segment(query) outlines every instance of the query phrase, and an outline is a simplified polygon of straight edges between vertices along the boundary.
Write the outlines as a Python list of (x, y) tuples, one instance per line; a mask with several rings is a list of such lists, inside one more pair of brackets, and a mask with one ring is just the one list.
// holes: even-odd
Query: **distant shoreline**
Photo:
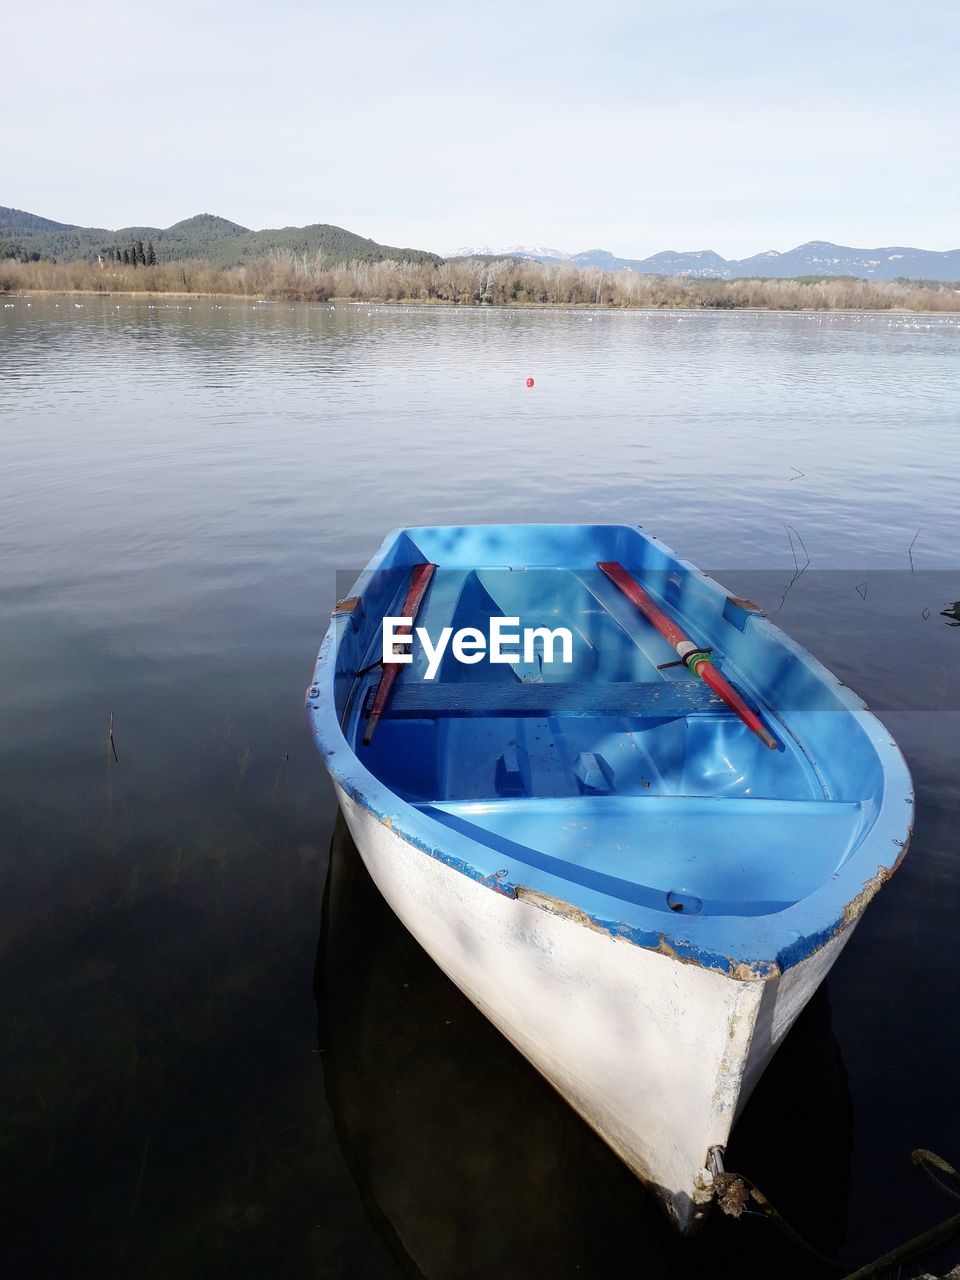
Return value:
[(726, 279), (640, 275), (628, 269), (607, 272), (596, 268), (534, 262), (457, 259), (436, 264), (386, 260), (337, 262), (279, 252), (240, 267), (222, 268), (200, 259), (136, 266), (109, 261), (0, 260), (0, 293), (49, 294), (91, 296), (244, 298), (249, 301), (474, 306), (484, 307), (661, 310), (711, 310), (960, 312), (960, 286), (927, 281), (877, 282), (846, 276)]
[(512, 303), (460, 302), (444, 300), (332, 297), (321, 300), (273, 298), (244, 293), (133, 290), (57, 289), (22, 289), (13, 291), (0, 290), (0, 297), (7, 299), (29, 299), (34, 297), (97, 298), (107, 301), (115, 297), (133, 300), (157, 300), (238, 301), (250, 304), (357, 307), (372, 306), (475, 310), (607, 312), (686, 312), (723, 313), (728, 312), (785, 314), (875, 314), (929, 316), (960, 313), (960, 297), (954, 307), (934, 309), (887, 306), (837, 306), (797, 307), (766, 305), (734, 305), (719, 307), (692, 303), (650, 304), (519, 302)]

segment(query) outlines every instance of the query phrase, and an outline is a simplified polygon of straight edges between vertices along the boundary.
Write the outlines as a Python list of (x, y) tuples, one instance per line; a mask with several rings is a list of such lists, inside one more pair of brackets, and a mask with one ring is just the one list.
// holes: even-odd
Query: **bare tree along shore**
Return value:
[(357, 261), (332, 265), (320, 254), (310, 258), (282, 250), (239, 267), (223, 268), (198, 260), (136, 265), (112, 261), (0, 261), (0, 293), (59, 292), (201, 294), (312, 302), (338, 299), (371, 302), (443, 303), (459, 305), (818, 310), (960, 311), (960, 285), (915, 281), (877, 282), (842, 276), (789, 279), (748, 278), (728, 280), (642, 275), (629, 270), (604, 272), (594, 268), (511, 259), (457, 259), (439, 262)]

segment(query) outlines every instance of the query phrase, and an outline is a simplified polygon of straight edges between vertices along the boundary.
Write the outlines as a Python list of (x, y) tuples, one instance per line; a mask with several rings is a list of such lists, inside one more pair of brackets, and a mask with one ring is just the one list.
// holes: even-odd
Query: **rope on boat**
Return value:
[[(752, 1202), (763, 1216), (767, 1217), (800, 1252), (846, 1280), (865, 1280), (886, 1269), (916, 1258), (960, 1236), (960, 1213), (946, 1219), (878, 1258), (852, 1271), (850, 1265), (826, 1257), (794, 1230), (756, 1185), (745, 1175), (720, 1170), (714, 1176), (719, 1206), (726, 1215), (739, 1218)], [(960, 1174), (945, 1160), (929, 1150), (921, 1148), (912, 1152), (912, 1163), (923, 1170), (938, 1189), (960, 1202)]]
[[(913, 1150), (912, 1159), (914, 1165), (920, 1167), (940, 1190), (954, 1199), (960, 1200), (960, 1175), (950, 1164), (934, 1153), (926, 1149)], [(949, 1185), (938, 1176), (938, 1172), (945, 1174), (954, 1181), (954, 1186)]]

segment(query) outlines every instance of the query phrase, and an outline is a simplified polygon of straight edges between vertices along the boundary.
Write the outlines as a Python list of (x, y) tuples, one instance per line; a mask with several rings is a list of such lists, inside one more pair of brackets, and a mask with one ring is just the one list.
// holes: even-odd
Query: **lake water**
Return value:
[(728, 1154), (815, 1243), (854, 1262), (874, 1256), (953, 1211), (909, 1164), (917, 1145), (960, 1163), (958, 782), (960, 601), (960, 324), (957, 317), (457, 310), (15, 298), (0, 310), (0, 1135), (5, 1275), (585, 1277), (630, 1265), (646, 1276), (698, 1275), (726, 1259), (744, 1276), (814, 1274), (761, 1219), (713, 1219), (694, 1243), (675, 1240), (636, 1182), (427, 960), (382, 904), (336, 818), (331, 790), (307, 731), (302, 695), (338, 587), (398, 524), (541, 520), (637, 522), (759, 604), (862, 694), (894, 732), (915, 774), (919, 816), (913, 847), (763, 1080)]

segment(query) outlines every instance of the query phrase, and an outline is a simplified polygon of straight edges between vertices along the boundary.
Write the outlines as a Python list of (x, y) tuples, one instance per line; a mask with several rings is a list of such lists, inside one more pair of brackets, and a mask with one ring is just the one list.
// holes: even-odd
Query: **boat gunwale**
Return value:
[[(343, 733), (335, 702), (336, 655), (351, 620), (350, 613), (335, 611), (320, 649), (306, 701), (316, 742), (333, 779), (344, 792), (405, 841), (509, 900), (526, 890), (560, 906), (570, 918), (614, 937), (741, 980), (767, 980), (800, 963), (858, 920), (869, 901), (900, 864), (910, 842), (913, 815), (913, 788), (906, 761), (887, 729), (854, 691), (767, 617), (756, 613), (752, 625), (772, 629), (775, 640), (841, 701), (843, 711), (860, 725), (877, 757), (883, 781), (875, 821), (845, 862), (806, 897), (771, 915), (664, 916), (659, 910), (592, 891), (576, 903), (569, 898), (572, 882), (544, 876), (530, 867), (531, 884), (525, 884), (521, 870), (509, 874), (494, 867), (499, 855), (482, 842), (447, 827), (411, 802), (403, 800), (367, 768)], [(637, 525), (591, 525), (575, 523), (539, 525), (410, 526), (390, 530), (349, 593), (358, 598), (403, 535), (415, 539), (419, 528), (433, 531), (514, 527), (519, 529), (598, 528), (635, 531), (680, 568), (727, 596), (724, 586)], [(901, 821), (895, 813), (901, 804), (909, 810)]]

